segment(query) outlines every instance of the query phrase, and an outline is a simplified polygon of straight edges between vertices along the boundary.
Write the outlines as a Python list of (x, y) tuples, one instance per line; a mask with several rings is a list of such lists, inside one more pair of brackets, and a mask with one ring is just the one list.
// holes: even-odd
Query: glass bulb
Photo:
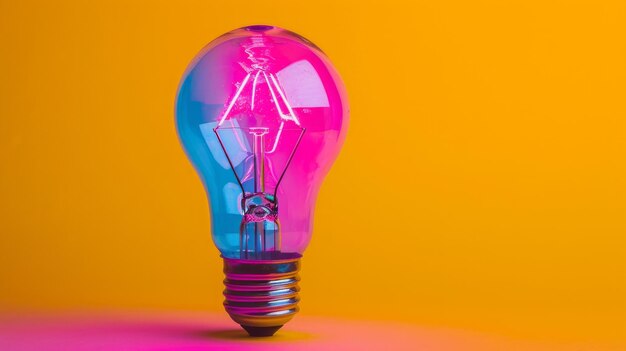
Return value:
[[(226, 308), (232, 317), (253, 335), (272, 334), (297, 310), (297, 273), (300, 257), (311, 239), (315, 201), (322, 182), (339, 152), (346, 134), (348, 122), (348, 107), (345, 89), (338, 74), (324, 53), (310, 41), (292, 32), (272, 26), (256, 25), (231, 31), (212, 41), (195, 57), (182, 77), (176, 104), (176, 123), (181, 142), (203, 183), (209, 199), (213, 240), (225, 260), (226, 286)], [(274, 279), (277, 275), (292, 282), (286, 285), (272, 282), (281, 289), (258, 285), (255, 297), (243, 286)]]

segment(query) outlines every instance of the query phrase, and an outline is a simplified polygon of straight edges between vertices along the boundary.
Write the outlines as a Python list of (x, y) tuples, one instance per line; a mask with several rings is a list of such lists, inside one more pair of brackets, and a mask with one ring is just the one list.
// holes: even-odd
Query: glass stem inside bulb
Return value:
[[(265, 175), (264, 177), (265, 169), (265, 145), (264, 138), (268, 131), (267, 128), (251, 128), (250, 132), (253, 136), (253, 147), (254, 169), (254, 193), (265, 193)], [(265, 221), (254, 222), (254, 252), (263, 252), (267, 251), (265, 225)]]

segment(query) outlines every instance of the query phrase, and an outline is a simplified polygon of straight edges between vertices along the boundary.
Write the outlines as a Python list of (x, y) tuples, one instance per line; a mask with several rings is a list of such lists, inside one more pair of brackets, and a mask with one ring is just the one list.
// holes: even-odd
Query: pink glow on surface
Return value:
[(405, 324), (348, 320), (301, 316), (271, 338), (251, 338), (222, 314), (202, 313), (113, 313), (88, 315), (75, 313), (59, 315), (0, 316), (0, 351), (48, 351), (52, 350), (75, 351), (114, 350), (118, 351), (143, 350), (184, 350), (188, 351), (213, 350), (252, 350), (256, 351), (283, 350), (438, 350), (442, 351), (463, 350), (505, 350), (509, 351), (520, 350), (555, 351), (564, 350), (622, 350), (621, 345), (609, 346), (555, 343), (513, 339), (489, 334)]

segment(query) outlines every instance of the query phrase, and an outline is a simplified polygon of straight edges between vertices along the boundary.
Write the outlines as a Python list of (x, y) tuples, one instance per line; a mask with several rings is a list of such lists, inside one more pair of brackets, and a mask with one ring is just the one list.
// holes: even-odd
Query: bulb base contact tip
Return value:
[(236, 259), (223, 257), (225, 278), (224, 283), (225, 287), (224, 294), (225, 298), (224, 305), (227, 312), (233, 320), (242, 326), (250, 336), (271, 336), (293, 317), (298, 312), (299, 290), (298, 283), (300, 279), (299, 275), (301, 255), (277, 252), (268, 257), (256, 260), (252, 259)]

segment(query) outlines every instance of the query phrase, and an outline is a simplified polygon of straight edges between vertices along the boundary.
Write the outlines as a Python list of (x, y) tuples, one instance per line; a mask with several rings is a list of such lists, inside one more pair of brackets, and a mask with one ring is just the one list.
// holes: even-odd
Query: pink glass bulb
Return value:
[(177, 100), (177, 126), (182, 143), (205, 184), (212, 212), (212, 230), (215, 243), (225, 257), (258, 259), (275, 257), (276, 252), (301, 254), (310, 240), (316, 196), (323, 180), (340, 150), (347, 130), (348, 106), (344, 87), (339, 76), (324, 53), (309, 41), (287, 30), (269, 26), (250, 26), (226, 33), (209, 44), (193, 60), (182, 79)]
[(345, 137), (348, 121), (348, 107), (345, 90), (339, 76), (323, 52), (309, 41), (289, 31), (271, 26), (250, 26), (230, 32), (214, 40), (197, 55), (182, 78), (176, 105), (176, 121), (181, 142), (204, 183), (211, 209), (213, 238), (224, 259), (225, 307), (231, 318), (254, 336), (271, 336), (298, 311), (298, 274), (301, 255), (311, 238), (315, 201), (322, 182), (339, 152)]

